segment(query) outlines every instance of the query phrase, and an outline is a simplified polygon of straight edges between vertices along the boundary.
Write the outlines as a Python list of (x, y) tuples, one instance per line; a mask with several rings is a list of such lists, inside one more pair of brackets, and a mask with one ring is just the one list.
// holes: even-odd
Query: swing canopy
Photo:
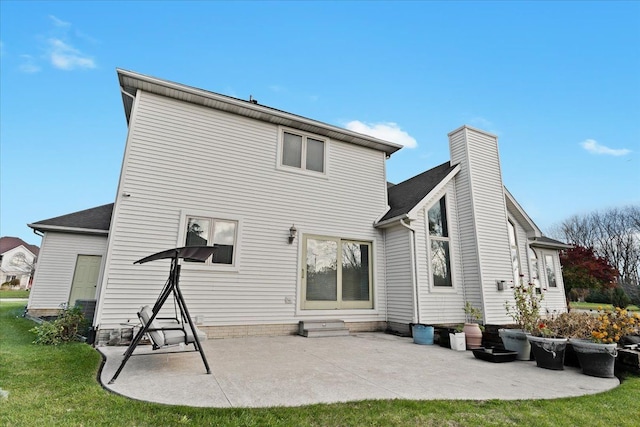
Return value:
[(166, 259), (185, 259), (199, 261), (205, 261), (208, 257), (216, 252), (218, 248), (211, 246), (189, 246), (185, 247), (175, 248), (162, 251), (148, 256), (134, 262), (134, 264), (141, 264), (155, 260)]

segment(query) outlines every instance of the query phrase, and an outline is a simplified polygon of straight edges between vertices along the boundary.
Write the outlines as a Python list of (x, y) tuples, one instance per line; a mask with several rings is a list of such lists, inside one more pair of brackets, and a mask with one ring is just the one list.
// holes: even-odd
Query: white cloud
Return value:
[(54, 26), (59, 27), (70, 27), (71, 24), (68, 22), (62, 20), (53, 15), (49, 15), (50, 20), (53, 22)]
[(37, 64), (36, 60), (30, 55), (22, 54), (24, 55), (20, 55), (22, 62), (19, 67), (20, 71), (30, 74), (36, 73), (40, 71), (41, 69)]
[(48, 56), (53, 66), (59, 69), (67, 70), (95, 68), (96, 66), (94, 60), (91, 58), (82, 54), (79, 50), (59, 39), (52, 38), (48, 40), (49, 47)]
[(632, 151), (628, 149), (613, 149), (606, 146), (600, 144), (596, 141), (592, 139), (587, 139), (581, 143), (581, 146), (587, 151), (593, 154), (599, 154), (617, 156), (623, 156), (630, 153)]
[(396, 123), (390, 122), (374, 123), (368, 124), (355, 120), (346, 124), (346, 128), (352, 131), (368, 135), (373, 137), (392, 142), (402, 145), (408, 148), (413, 148), (417, 147), (417, 141), (411, 136), (400, 128)]

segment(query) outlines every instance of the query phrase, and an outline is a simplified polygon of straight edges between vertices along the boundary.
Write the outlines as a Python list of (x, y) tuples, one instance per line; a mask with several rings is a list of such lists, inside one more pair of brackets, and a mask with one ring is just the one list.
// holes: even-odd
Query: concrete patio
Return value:
[(567, 367), (562, 371), (552, 371), (536, 367), (535, 362), (519, 361), (495, 364), (475, 359), (471, 351), (458, 352), (435, 345), (415, 345), (411, 339), (380, 333), (356, 333), (346, 337), (306, 338), (295, 336), (253, 337), (204, 341), (203, 345), (212, 373), (208, 376), (198, 352), (159, 354), (148, 346), (139, 346), (114, 384), (107, 384), (121, 361), (126, 347), (99, 347), (106, 360), (100, 375), (101, 383), (111, 391), (135, 399), (167, 404), (203, 407), (252, 407), (293, 406), (374, 399), (468, 399), (475, 400), (498, 399), (549, 399), (599, 393), (619, 386), (619, 380), (590, 377), (582, 374), (579, 369)]

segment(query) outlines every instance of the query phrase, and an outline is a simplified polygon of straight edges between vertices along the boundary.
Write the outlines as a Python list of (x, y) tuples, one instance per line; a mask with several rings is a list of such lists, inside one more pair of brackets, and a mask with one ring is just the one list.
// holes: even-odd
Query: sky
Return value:
[(114, 202), (128, 132), (115, 68), (128, 70), (243, 99), (255, 98), (261, 104), (405, 145), (387, 161), (387, 179), (395, 184), (449, 160), (448, 133), (465, 124), (497, 134), (504, 184), (545, 234), (568, 217), (640, 202), (640, 2), (493, 2), (487, 1), (417, 2), (169, 2), (82, 2), (1, 0), (0, 5), (0, 235), (19, 237), (28, 243), (40, 245), (40, 239), (26, 224)]

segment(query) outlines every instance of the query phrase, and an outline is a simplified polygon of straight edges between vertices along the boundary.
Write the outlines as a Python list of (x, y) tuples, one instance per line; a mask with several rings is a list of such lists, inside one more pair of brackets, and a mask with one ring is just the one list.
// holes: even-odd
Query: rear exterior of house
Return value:
[[(129, 128), (125, 155), (114, 209), (95, 323), (106, 330), (134, 317), (140, 305), (153, 303), (168, 276), (168, 262), (133, 265), (135, 260), (165, 249), (203, 243), (220, 247), (218, 256), (203, 263), (183, 262), (180, 286), (190, 311), (210, 337), (293, 333), (299, 320), (319, 318), (344, 320), (352, 330), (384, 330), (386, 317), (384, 233), (372, 226), (387, 208), (385, 158), (401, 147), (396, 145), (255, 104), (119, 70)], [(289, 242), (290, 228), (298, 230), (293, 243)]]
[(449, 134), (452, 160), (387, 189), (385, 160), (401, 146), (246, 101), (123, 70), (117, 70), (129, 130), (115, 203), (29, 225), (43, 234), (43, 254), (27, 310), (36, 315), (82, 299), (96, 302), (93, 325), (104, 333), (135, 321), (140, 306), (154, 303), (168, 277), (169, 261), (156, 261), (135, 266), (134, 261), (169, 248), (204, 244), (218, 247), (216, 255), (204, 262), (182, 262), (180, 285), (192, 317), (209, 337), (294, 334), (299, 322), (309, 320), (342, 320), (351, 331), (389, 330), (408, 334), (410, 323), (455, 323), (465, 321), (462, 308), (467, 300), (483, 310), (485, 323), (509, 323), (503, 302), (513, 299), (510, 286), (520, 275), (538, 285), (550, 311), (566, 311), (558, 251), (568, 246), (544, 237), (502, 183), (496, 136), (465, 126)]

